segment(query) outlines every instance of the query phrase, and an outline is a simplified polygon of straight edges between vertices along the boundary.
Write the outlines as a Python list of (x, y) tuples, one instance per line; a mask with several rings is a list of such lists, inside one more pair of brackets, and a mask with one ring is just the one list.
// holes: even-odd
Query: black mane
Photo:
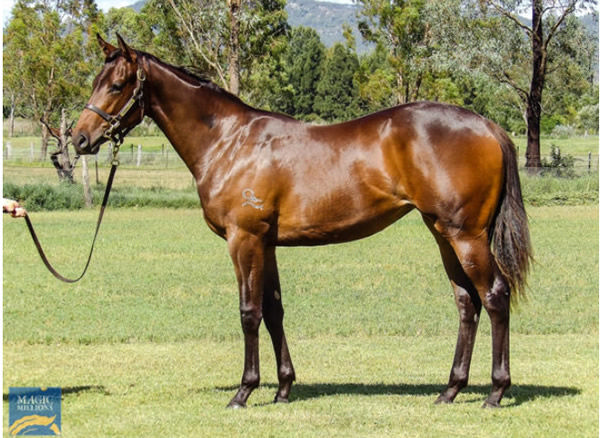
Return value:
[(136, 51), (139, 58), (140, 56), (155, 62), (175, 74), (180, 78), (190, 84), (199, 87), (205, 87), (219, 93), (227, 96), (236, 101), (245, 105), (239, 98), (220, 87), (205, 76), (195, 72), (196, 68), (192, 66), (188, 67), (182, 66), (175, 66), (164, 61), (151, 54), (140, 51)]

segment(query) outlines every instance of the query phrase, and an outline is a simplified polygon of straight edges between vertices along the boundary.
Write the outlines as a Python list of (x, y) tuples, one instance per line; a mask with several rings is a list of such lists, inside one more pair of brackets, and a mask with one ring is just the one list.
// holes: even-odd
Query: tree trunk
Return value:
[(16, 107), (15, 101), (15, 97), (14, 93), (11, 93), (11, 103), (10, 107), (9, 126), (9, 137), (14, 137), (15, 113), (15, 105)]
[(401, 104), (406, 103), (406, 101), (404, 91), (404, 84), (402, 72), (399, 69), (396, 73), (396, 98), (397, 104)]
[(50, 135), (57, 141), (57, 150), (50, 155), (50, 158), (57, 171), (58, 176), (60, 181), (67, 181), (73, 183), (73, 174), (74, 166), (70, 161), (68, 150), (68, 145), (70, 141), (71, 133), (71, 128), (67, 128), (66, 113), (64, 109), (61, 110), (61, 122), (58, 129), (49, 126), (48, 122), (43, 119), (40, 120), (42, 124), (47, 136)]
[[(45, 161), (47, 154), (49, 135), (49, 134), (48, 130), (46, 126), (43, 126), (42, 129), (41, 148), (40, 155), (40, 159), (41, 161)], [(44, 117), (45, 120), (48, 117)]]
[(235, 95), (239, 95), (240, 81), (239, 54), (240, 50), (239, 39), (239, 16), (238, 16), (241, 3), (241, 0), (229, 0), (230, 31), (229, 64), (229, 91)]
[(59, 141), (59, 148), (63, 157), (63, 161), (66, 163), (70, 163), (70, 159), (68, 149), (69, 140), (70, 134), (67, 127), (66, 112), (64, 108), (61, 111), (61, 121), (59, 134), (60, 138)]
[(540, 131), (542, 94), (544, 85), (546, 65), (546, 56), (544, 44), (542, 24), (543, 4), (542, 0), (534, 0), (532, 4), (532, 76), (528, 98), (526, 115), (527, 121), (527, 136), (526, 167), (531, 168), (536, 168), (541, 167), (540, 146)]

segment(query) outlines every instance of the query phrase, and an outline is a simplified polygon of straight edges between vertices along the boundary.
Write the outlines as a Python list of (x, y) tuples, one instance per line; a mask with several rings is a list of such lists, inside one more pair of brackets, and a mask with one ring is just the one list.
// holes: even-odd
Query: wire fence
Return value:
[[(132, 168), (149, 169), (185, 169), (186, 165), (168, 143), (160, 145), (160, 151), (155, 145), (150, 150), (146, 150), (140, 145), (130, 144), (121, 145), (119, 156), (119, 160), (122, 165)], [(47, 166), (51, 163), (49, 158), (41, 159), (39, 148), (35, 148), (32, 142), (29, 148), (25, 147), (12, 148), (10, 141), (6, 141), (3, 147), (3, 158), (5, 162), (16, 164), (22, 163), (34, 168), (37, 163), (41, 166)], [(572, 175), (581, 175), (587, 173), (599, 172), (599, 156), (597, 148), (595, 151), (590, 151), (586, 154), (572, 155), (566, 154), (572, 157), (572, 162), (569, 166)], [(103, 166), (109, 165), (112, 160), (112, 144), (111, 144), (89, 159), (90, 165)], [(547, 173), (557, 172), (561, 177), (564, 172), (565, 168), (559, 165), (554, 169), (549, 163), (548, 167), (536, 170)], [(519, 152), (519, 168), (525, 169), (525, 155)], [(550, 163), (550, 157), (544, 157), (546, 162)], [(70, 150), (71, 158), (75, 155), (74, 151)], [(527, 169), (531, 173), (537, 171), (534, 169)]]
[[(184, 168), (185, 164), (174, 150), (169, 145), (162, 145), (161, 151), (144, 151), (141, 145), (126, 144), (121, 146), (119, 154), (119, 161), (124, 165), (132, 167), (165, 168)], [(33, 142), (30, 148), (12, 148), (10, 142), (6, 142), (3, 149), (3, 158), (5, 162), (40, 164), (50, 163), (49, 157), (42, 158), (39, 149), (34, 147)], [(93, 156), (90, 160), (100, 165), (110, 164), (113, 158), (112, 147), (111, 143), (106, 149)], [(75, 153), (72, 149), (69, 149), (70, 157), (74, 157)]]

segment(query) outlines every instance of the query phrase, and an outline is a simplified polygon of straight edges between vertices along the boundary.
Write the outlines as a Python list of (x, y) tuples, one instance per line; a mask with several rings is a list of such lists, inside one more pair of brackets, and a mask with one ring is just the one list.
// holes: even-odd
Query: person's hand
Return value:
[(11, 200), (12, 199), (3, 198), (3, 213), (7, 213), (14, 217), (23, 217), (27, 214), (26, 210), (22, 207), (20, 205), (17, 201)]

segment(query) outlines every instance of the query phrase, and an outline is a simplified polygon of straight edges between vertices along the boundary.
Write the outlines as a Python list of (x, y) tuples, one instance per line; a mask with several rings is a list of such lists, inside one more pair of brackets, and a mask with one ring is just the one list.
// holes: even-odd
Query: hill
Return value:
[(302, 26), (314, 28), (320, 36), (321, 40), (328, 48), (337, 42), (344, 42), (343, 31), (343, 26), (345, 23), (350, 25), (353, 30), (359, 52), (365, 52), (368, 47), (362, 39), (358, 30), (357, 12), (359, 8), (356, 4), (343, 4), (324, 1), (308, 0), (288, 0), (286, 7), (288, 15), (288, 23), (292, 26)]

